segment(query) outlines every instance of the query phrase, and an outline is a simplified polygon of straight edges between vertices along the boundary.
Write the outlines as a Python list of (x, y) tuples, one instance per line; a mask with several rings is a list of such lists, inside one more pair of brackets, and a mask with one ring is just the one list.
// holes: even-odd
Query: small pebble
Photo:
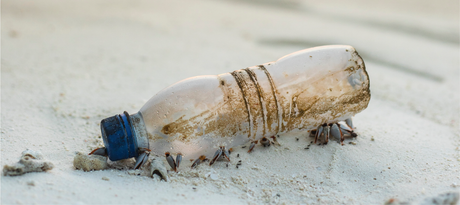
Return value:
[(35, 186), (35, 182), (33, 181), (29, 181), (28, 180), (27, 185), (31, 186)]
[(136, 170), (128, 170), (128, 174), (131, 175), (139, 175), (143, 172), (139, 169), (134, 169)]
[(109, 181), (110, 179), (109, 178), (104, 176), (103, 178), (102, 176), (102, 180)]

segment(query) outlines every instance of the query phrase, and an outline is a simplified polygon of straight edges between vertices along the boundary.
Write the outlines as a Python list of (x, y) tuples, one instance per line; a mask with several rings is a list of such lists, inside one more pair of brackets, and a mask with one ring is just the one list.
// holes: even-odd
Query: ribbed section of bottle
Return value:
[[(254, 140), (259, 138), (272, 136), (279, 132), (282, 120), (281, 119), (282, 115), (281, 114), (282, 110), (279, 105), (278, 100), (279, 96), (277, 96), (276, 88), (270, 75), (270, 74), (263, 65), (259, 65), (229, 73), (233, 78), (231, 81), (230, 89), (235, 89), (234, 85), (236, 82), (237, 88), (237, 92), (239, 91), (243, 103), (248, 117), (247, 120), (249, 127), (247, 133), (247, 137)], [(239, 99), (240, 102), (235, 102), (241, 104)]]

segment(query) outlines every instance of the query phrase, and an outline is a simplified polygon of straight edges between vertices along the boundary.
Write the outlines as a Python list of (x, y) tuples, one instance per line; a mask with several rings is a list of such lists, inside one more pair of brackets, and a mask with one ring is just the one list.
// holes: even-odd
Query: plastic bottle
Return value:
[(164, 89), (151, 98), (137, 113), (130, 115), (126, 112), (102, 120), (101, 125), (102, 134), (109, 158), (113, 161), (138, 156), (138, 148), (150, 148), (154, 154), (162, 155), (166, 152), (181, 153), (185, 159), (194, 159), (201, 155), (211, 156), (221, 145), (229, 148), (243, 144), (249, 141), (271, 136), (297, 129), (314, 129), (319, 125), (347, 119), (366, 108), (370, 99), (369, 80), (364, 63), (353, 47), (339, 45), (318, 47), (302, 50), (285, 56), (276, 61), (223, 74), (192, 77), (176, 83)]

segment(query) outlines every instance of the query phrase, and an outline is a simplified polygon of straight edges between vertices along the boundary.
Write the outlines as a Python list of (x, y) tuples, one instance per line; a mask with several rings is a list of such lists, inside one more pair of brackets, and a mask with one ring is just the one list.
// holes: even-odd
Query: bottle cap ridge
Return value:
[(101, 131), (104, 144), (108, 154), (109, 159), (112, 161), (120, 160), (138, 156), (137, 149), (137, 144), (135, 134), (133, 131), (129, 117), (129, 114), (125, 111), (124, 113), (107, 118), (101, 121)]

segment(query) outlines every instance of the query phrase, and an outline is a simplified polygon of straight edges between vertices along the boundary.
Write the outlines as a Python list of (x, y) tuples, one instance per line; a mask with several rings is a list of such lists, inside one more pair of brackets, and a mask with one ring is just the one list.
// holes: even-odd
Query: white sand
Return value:
[[(40, 150), (56, 167), (47, 173), (32, 173), (17, 177), (1, 177), (1, 204), (98, 204), (102, 203), (145, 204), (221, 203), (230, 204), (294, 203), (321, 204), (380, 204), (391, 198), (417, 203), (427, 197), (450, 191), (460, 191), (459, 24), (459, 2), (455, 0), (438, 2), (410, 0), (400, 4), (397, 0), (373, 2), (364, 1), (315, 3), (296, 1), (180, 1), (72, 1), (3, 1), (2, 5), (1, 122), (1, 165), (16, 163), (24, 149)], [(146, 177), (129, 175), (128, 171), (115, 169), (91, 172), (75, 170), (72, 163), (76, 151), (87, 152), (101, 145), (99, 120), (126, 111), (134, 113), (154, 94), (172, 83), (191, 76), (222, 73), (274, 60), (288, 53), (312, 46), (326, 44), (352, 44), (364, 58), (371, 80), (372, 99), (368, 108), (353, 118), (359, 136), (343, 146), (333, 143), (323, 146), (312, 145), (308, 151), (304, 149), (312, 140), (303, 132), (280, 135), (281, 147), (257, 148), (249, 155), (245, 149), (236, 148), (228, 169), (225, 162), (219, 162), (211, 167), (204, 165), (195, 170), (188, 169), (190, 162), (185, 162), (179, 173), (170, 173), (170, 183), (162, 182)], [(242, 160), (243, 165), (236, 169), (237, 160)]]

